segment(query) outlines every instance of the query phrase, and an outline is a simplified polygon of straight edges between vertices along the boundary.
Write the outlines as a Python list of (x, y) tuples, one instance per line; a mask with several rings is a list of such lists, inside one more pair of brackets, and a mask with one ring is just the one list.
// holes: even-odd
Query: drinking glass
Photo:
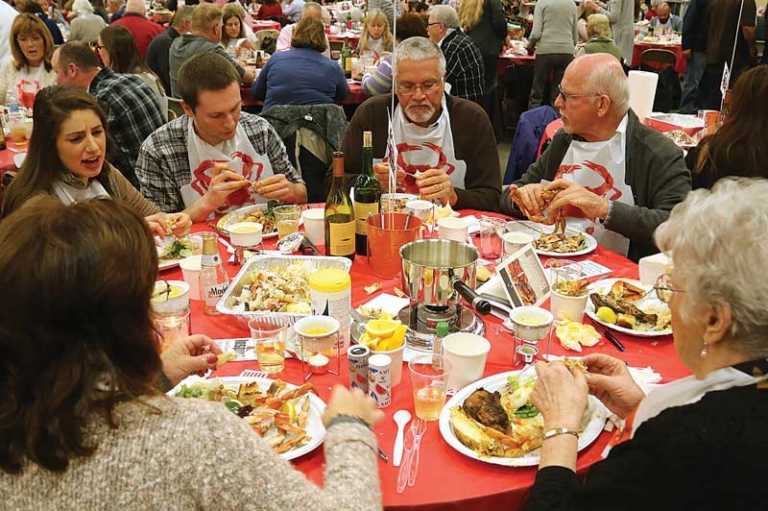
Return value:
[(302, 212), (301, 206), (297, 205), (281, 205), (283, 206), (278, 206), (273, 209), (278, 233), (278, 238), (281, 239), (290, 234), (298, 231), (299, 220)]
[(268, 374), (280, 373), (284, 370), (285, 350), (288, 327), (273, 324), (267, 320), (257, 318), (249, 321), (248, 325), (252, 337), (256, 342), (256, 353), (260, 368), (264, 372)]
[(481, 258), (491, 262), (495, 262), (502, 256), (502, 240), (499, 234), (499, 227), (496, 222), (485, 220), (481, 220), (479, 233), (477, 235), (476, 240)]
[(437, 421), (446, 400), (447, 376), (446, 360), (440, 356), (440, 363), (435, 364), (434, 355), (421, 355), (412, 359), (409, 363), (410, 376), (412, 385), (415, 413), (418, 418), (427, 421)]

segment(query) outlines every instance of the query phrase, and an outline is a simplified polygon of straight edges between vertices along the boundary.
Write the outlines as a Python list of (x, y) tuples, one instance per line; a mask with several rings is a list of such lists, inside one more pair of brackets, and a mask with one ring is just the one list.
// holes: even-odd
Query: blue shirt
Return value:
[(264, 100), (264, 111), (276, 105), (306, 105), (335, 103), (345, 98), (348, 93), (348, 85), (339, 65), (316, 50), (305, 48), (291, 48), (290, 50), (274, 53), (261, 72), (252, 88), (252, 93), (255, 98)]

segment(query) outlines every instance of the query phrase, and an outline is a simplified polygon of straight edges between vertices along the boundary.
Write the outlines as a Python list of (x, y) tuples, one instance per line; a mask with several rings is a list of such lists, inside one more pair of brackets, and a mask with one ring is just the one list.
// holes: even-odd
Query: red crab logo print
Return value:
[[(447, 157), (441, 148), (437, 145), (432, 143), (416, 144), (401, 143), (397, 145), (398, 154), (397, 159), (397, 167), (405, 171), (406, 175), (405, 180), (405, 191), (409, 193), (418, 193), (418, 188), (415, 181), (415, 174), (424, 171), (435, 168), (439, 169), (443, 167), (448, 175), (452, 174), (455, 169), (455, 165), (448, 163)], [(412, 164), (406, 161), (405, 153), (411, 153), (420, 161), (435, 162), (424, 164)]]
[[(218, 163), (230, 163), (222, 160), (204, 160), (193, 172), (193, 180), (191, 184), (192, 189), (202, 196), (207, 192), (213, 177), (210, 172)], [(238, 151), (231, 154), (232, 161), (240, 160), (242, 162), (241, 167), (241, 174), (250, 181), (257, 181), (260, 179), (264, 169), (264, 165), (259, 162), (255, 162), (248, 154)], [(227, 199), (227, 206), (239, 206), (249, 202), (251, 194), (249, 188), (243, 188), (229, 195)]]
[(622, 192), (614, 187), (614, 178), (605, 166), (587, 160), (582, 163), (567, 165), (561, 165), (556, 174), (555, 179), (563, 178), (566, 175), (573, 175), (571, 180), (580, 184), (598, 196), (605, 197), (612, 201), (618, 200), (622, 196)]

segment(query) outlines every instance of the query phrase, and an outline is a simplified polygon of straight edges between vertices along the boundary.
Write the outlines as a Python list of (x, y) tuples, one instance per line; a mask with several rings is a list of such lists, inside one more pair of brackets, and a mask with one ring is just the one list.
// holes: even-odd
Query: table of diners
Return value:
[(674, 69), (676, 73), (681, 75), (684, 74), (687, 67), (687, 61), (683, 53), (682, 45), (679, 43), (653, 42), (637, 41), (634, 43), (631, 67), (635, 68), (639, 67), (641, 62), (641, 56), (644, 51), (650, 49), (659, 49), (671, 51), (675, 54), (675, 64)]
[(340, 33), (327, 33), (327, 37), (330, 44), (339, 43), (343, 44), (345, 42), (353, 48), (356, 48), (359, 42), (360, 37), (362, 33), (355, 31), (345, 31)]
[[(448, 509), (475, 510), (502, 509), (510, 511), (520, 508), (535, 478), (536, 468), (513, 468), (491, 465), (466, 457), (453, 449), (442, 438), (434, 421), (429, 426), (422, 442), (420, 469), (415, 486), (398, 495), (395, 490), (398, 468), (379, 460), (379, 468), (385, 508), (392, 510), (427, 510)], [(584, 353), (600, 352), (619, 357), (632, 366), (642, 367), (651, 366), (662, 375), (664, 382), (689, 374), (676, 357), (671, 336), (653, 339), (644, 339), (617, 334), (626, 347), (626, 352), (620, 353), (604, 339), (594, 348), (585, 348)], [(485, 320), (487, 337), (492, 344), (485, 370), (485, 376), (520, 368), (513, 364), (513, 341), (511, 335), (502, 329), (497, 318), (488, 315)], [(351, 270), (353, 307), (363, 304), (382, 292), (390, 292), (401, 285), (397, 279), (384, 280), (374, 275), (365, 258), (357, 256)], [(193, 300), (191, 327), (193, 333), (202, 333), (214, 338), (232, 338), (248, 336), (248, 330), (244, 321), (232, 316), (207, 316), (203, 314), (201, 303)], [(408, 370), (404, 367), (402, 383), (393, 389), (392, 404), (385, 409), (386, 417), (374, 429), (381, 448), (391, 457), (396, 428), (391, 415), (398, 409), (414, 411)], [(594, 253), (576, 260), (591, 259), (614, 270), (611, 276), (637, 278), (638, 266), (621, 256), (598, 247)], [(324, 465), (323, 449), (319, 448), (294, 461), (294, 466), (315, 483), (322, 484)], [(593, 444), (579, 453), (577, 468), (580, 473), (599, 460), (611, 434), (604, 432)], [(313, 376), (311, 381), (321, 399), (328, 400), (333, 384), (347, 384), (347, 363), (343, 360), (341, 377), (331, 375)], [(258, 369), (257, 362), (238, 361), (223, 365), (213, 376), (237, 376), (245, 369)], [(302, 374), (298, 360), (288, 358), (285, 369), (278, 377), (295, 384), (301, 383)], [(182, 279), (181, 273), (177, 268), (161, 272), (160, 279)], [(381, 282), (382, 290), (368, 296), (363, 288), (375, 282)], [(553, 337), (552, 350), (554, 354), (574, 354), (563, 349)], [(225, 263), (229, 275), (234, 275), (239, 267)], [(194, 231), (209, 229), (208, 225), (195, 225)], [(463, 211), (462, 214), (479, 214), (474, 211)]]
[[(362, 87), (361, 82), (349, 79), (348, 81), (349, 93), (339, 104), (344, 105), (350, 105), (357, 106), (364, 102), (368, 97)], [(251, 91), (251, 86), (246, 86), (241, 88), (242, 106), (246, 108), (259, 106), (263, 105), (263, 101), (255, 98)]]

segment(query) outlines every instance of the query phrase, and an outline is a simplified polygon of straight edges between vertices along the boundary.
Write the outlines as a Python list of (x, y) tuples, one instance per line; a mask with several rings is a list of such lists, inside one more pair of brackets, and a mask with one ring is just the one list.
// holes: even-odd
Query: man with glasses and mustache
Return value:
[[(672, 208), (684, 199), (691, 189), (691, 177), (685, 165), (682, 152), (669, 138), (643, 125), (629, 106), (628, 82), (620, 63), (610, 54), (592, 54), (577, 58), (566, 69), (555, 104), (561, 115), (563, 126), (541, 157), (531, 165), (521, 179), (508, 187), (502, 195), (501, 210), (509, 214), (523, 213), (535, 220), (551, 224), (560, 213), (572, 218), (569, 223), (591, 230), (600, 243), (635, 260), (657, 251), (653, 241), (653, 234), (657, 226), (666, 220)], [(545, 192), (556, 192), (554, 197), (548, 205)]]
[[(389, 190), (388, 170), (390, 161), (397, 163), (397, 190), (417, 194), (424, 199), (451, 205), (454, 209), (467, 208), (494, 211), (498, 208), (501, 180), (496, 142), (492, 126), (482, 107), (471, 101), (445, 94), (445, 58), (439, 47), (425, 37), (411, 37), (400, 43), (395, 50), (393, 65), (395, 100), (394, 112), (390, 110), (392, 98), (387, 95), (371, 97), (357, 109), (347, 130), (344, 143), (346, 173), (353, 174), (361, 173), (361, 148), (364, 131), (373, 131), (374, 169), (384, 191)], [(388, 144), (390, 120), (393, 144)]]

